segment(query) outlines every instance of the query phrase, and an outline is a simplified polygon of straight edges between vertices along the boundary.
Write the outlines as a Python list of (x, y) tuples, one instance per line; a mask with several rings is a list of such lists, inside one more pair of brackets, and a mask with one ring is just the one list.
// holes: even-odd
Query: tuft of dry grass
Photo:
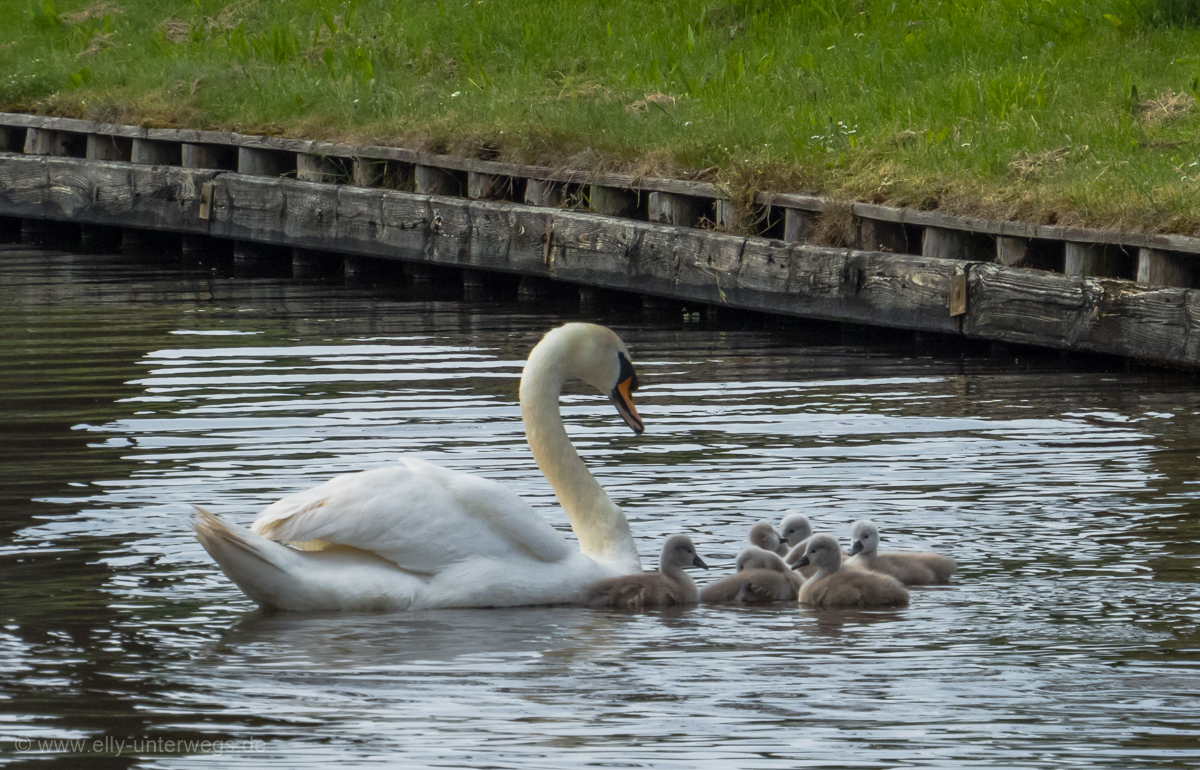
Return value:
[(59, 14), (59, 19), (65, 24), (79, 24), (90, 19), (101, 19), (107, 15), (122, 14), (123, 10), (110, 0), (99, 0), (79, 10)]
[(1156, 98), (1138, 103), (1134, 105), (1134, 113), (1140, 117), (1150, 126), (1162, 126), (1176, 121), (1187, 115), (1197, 104), (1196, 100), (1191, 94), (1184, 92), (1177, 92), (1169, 89)]
[(853, 246), (858, 242), (857, 223), (850, 202), (844, 201), (831, 201), (818, 218), (811, 240), (817, 244), (835, 247), (848, 248)]
[(675, 106), (678, 102), (678, 97), (671, 95), (656, 92), (644, 94), (644, 98), (631, 103), (625, 107), (626, 111), (630, 113), (645, 112), (649, 110), (652, 105), (657, 105), (661, 107), (670, 106)]
[(168, 17), (160, 24), (159, 29), (167, 40), (172, 43), (178, 44), (187, 41), (189, 38), (191, 26), (188, 22), (172, 17)]
[(1054, 166), (1061, 167), (1065, 165), (1072, 152), (1070, 147), (1061, 147), (1037, 152), (1022, 151), (1018, 153), (1008, 165), (1009, 173), (1018, 178), (1027, 180), (1036, 177), (1049, 167)]

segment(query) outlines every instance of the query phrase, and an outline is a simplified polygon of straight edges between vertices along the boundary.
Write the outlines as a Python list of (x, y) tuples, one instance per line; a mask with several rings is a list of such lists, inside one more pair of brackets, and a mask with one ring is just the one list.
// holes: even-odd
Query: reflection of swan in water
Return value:
[(604, 578), (641, 573), (641, 564), (624, 514), (609, 499), (576, 453), (563, 426), (558, 402), (564, 382), (576, 377), (610, 395), (621, 416), (639, 434), (644, 428), (630, 398), (638, 383), (625, 346), (613, 332), (597, 325), (573, 323), (551, 331), (532, 351), (521, 378), (520, 399), (527, 437), (536, 461), (554, 490), (580, 543), (577, 551), (523, 500), (496, 482), (411, 459), (379, 469), (337, 477), (313, 489), (288, 496), (262, 511), (248, 532), (200, 510), (194, 525), (198, 539), (226, 574), (264, 608), (307, 611), (506, 606), (576, 602), (581, 586)]

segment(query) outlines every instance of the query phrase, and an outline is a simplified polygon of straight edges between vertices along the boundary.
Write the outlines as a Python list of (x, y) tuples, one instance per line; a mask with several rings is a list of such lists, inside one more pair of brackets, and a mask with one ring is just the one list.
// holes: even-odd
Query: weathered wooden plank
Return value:
[(616, 220), (596, 215), (566, 211), (555, 212), (553, 220), (553, 239), (549, 263), (553, 277), (615, 288), (634, 288), (640, 291), (647, 290), (631, 276), (631, 261), (637, 251), (644, 224), (631, 220)]
[(277, 178), (234, 174), (223, 174), (218, 181), (213, 208), (211, 234), (233, 239), (271, 242), (281, 237), (284, 231), (285, 205), (286, 198), (281, 180)]
[[(374, 252), (384, 256), (391, 256), (403, 259), (425, 259), (433, 217), (428, 196), (390, 191), (376, 191), (372, 193), (380, 198), (380, 227), (375, 238), (382, 250)], [(351, 192), (351, 188), (342, 188), (342, 195)]]
[(1094, 309), (1094, 290), (1084, 278), (984, 264), (973, 264), (968, 274), (969, 311), (963, 322), (963, 332), (969, 336), (1018, 343), (1064, 348), (1072, 347), (1079, 335), (1081, 326)]
[(955, 261), (910, 255), (852, 251), (847, 254), (843, 273), (841, 319), (894, 327), (951, 333), (959, 330), (959, 320), (950, 316), (951, 282), (958, 266)]
[(223, 169), (233, 171), (237, 170), (237, 153), (235, 149), (230, 147), (212, 144), (183, 143), (181, 147), (181, 165), (186, 168)]
[(1031, 239), (1011, 236), (996, 236), (996, 251), (995, 262), (1000, 265), (1018, 268), (1027, 268), (1032, 267)]
[[(203, 232), (198, 208), (202, 184), (214, 182), (213, 235), (276, 246), (417, 260), (425, 264), (500, 270), (700, 302), (818, 318), (952, 333), (961, 328), (967, 335), (999, 341), (1095, 351), (1177, 363), (1200, 364), (1200, 292), (1180, 287), (1154, 289), (1127, 281), (1080, 277), (918, 256), (828, 249), (569, 211), (249, 176), (219, 171), (0, 153), (0, 215), (187, 233)], [(949, 316), (949, 293), (955, 275), (967, 269), (969, 305), (962, 320)]]
[(428, 242), (425, 249), (426, 260), (441, 265), (463, 266), (471, 264), (472, 202), (465, 199), (433, 196), (429, 200), (429, 215)]

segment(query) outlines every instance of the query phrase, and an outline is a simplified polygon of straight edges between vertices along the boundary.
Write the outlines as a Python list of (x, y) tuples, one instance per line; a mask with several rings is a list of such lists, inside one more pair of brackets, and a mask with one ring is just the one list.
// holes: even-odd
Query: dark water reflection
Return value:
[[(666, 533), (689, 532), (718, 575), (728, 570), (750, 524), (796, 506), (843, 539), (854, 518), (874, 517), (890, 544), (950, 551), (961, 563), (955, 586), (917, 591), (907, 611), (827, 613), (800, 609), (698, 609), (668, 614), (629, 614), (546, 608), (381, 615), (260, 616), (203, 553), (186, 528), (190, 503), (199, 502), (243, 524), (280, 494), (410, 453), (506, 482), (566, 528), (523, 442), (515, 391), (523, 357), (545, 328), (580, 315), (573, 309), (421, 300), (386, 291), (191, 274), (111, 257), (56, 255), (0, 250), (0, 364), (4, 373), (0, 613), (0, 759), (68, 766), (175, 766), (203, 750), (163, 746), (161, 740), (220, 740), (224, 764), (288, 767), (403, 762), (409, 766), (552, 767), (586, 765), (668, 767), (919, 766), (1186, 766), (1200, 763), (1200, 599), (1196, 587), (1198, 398), (1193, 378), (1044, 355), (1026, 359), (928, 355), (909, 340), (879, 341), (806, 326), (784, 330), (688, 327), (623, 307), (605, 318), (631, 344), (643, 383), (638, 402), (649, 432), (632, 438), (602, 397), (575, 391), (563, 409), (582, 454), (627, 513), (648, 564)], [(86, 738), (85, 749), (39, 742)], [(116, 745), (146, 736), (140, 751)]]

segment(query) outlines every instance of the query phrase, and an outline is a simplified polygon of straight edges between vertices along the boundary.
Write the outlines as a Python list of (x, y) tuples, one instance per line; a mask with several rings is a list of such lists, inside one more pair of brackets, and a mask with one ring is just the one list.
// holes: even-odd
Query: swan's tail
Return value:
[(227, 576), (250, 598), (266, 610), (369, 610), (402, 609), (410, 606), (423, 581), (399, 569), (396, 565), (369, 552), (358, 549), (343, 548), (320, 551), (304, 551), (270, 540), (247, 529), (229, 524), (199, 506), (194, 506), (195, 514), (192, 525), (198, 540)]
[(287, 580), (288, 569), (280, 562), (286, 562), (287, 546), (268, 540), (244, 528), (228, 525), (215, 515), (198, 506), (194, 506), (195, 512), (192, 524), (197, 539), (226, 575), (252, 599), (265, 609), (283, 609), (286, 605), (272, 589)]

